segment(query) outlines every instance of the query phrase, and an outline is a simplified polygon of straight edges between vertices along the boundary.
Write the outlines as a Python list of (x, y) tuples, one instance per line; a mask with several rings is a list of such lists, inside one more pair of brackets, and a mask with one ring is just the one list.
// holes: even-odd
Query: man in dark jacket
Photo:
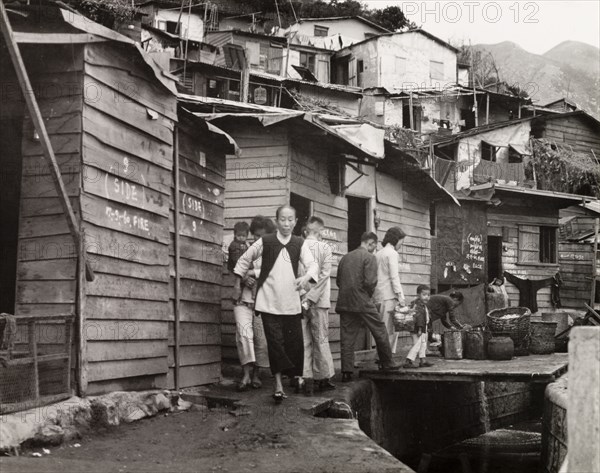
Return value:
[(336, 311), (340, 314), (342, 377), (343, 382), (351, 380), (354, 367), (354, 349), (356, 339), (363, 322), (375, 338), (381, 369), (390, 370), (400, 369), (400, 365), (394, 363), (386, 327), (372, 299), (377, 282), (377, 260), (372, 253), (377, 246), (377, 236), (373, 233), (364, 233), (361, 238), (361, 246), (344, 256), (339, 263), (336, 280), (339, 290)]
[[(440, 320), (446, 329), (456, 329), (460, 330), (464, 327), (458, 320), (454, 312), (455, 308), (462, 304), (464, 297), (462, 293), (454, 290), (449, 296), (443, 295), (431, 295), (427, 304), (427, 306), (430, 312), (431, 321)], [(448, 316), (449, 322), (446, 320)]]

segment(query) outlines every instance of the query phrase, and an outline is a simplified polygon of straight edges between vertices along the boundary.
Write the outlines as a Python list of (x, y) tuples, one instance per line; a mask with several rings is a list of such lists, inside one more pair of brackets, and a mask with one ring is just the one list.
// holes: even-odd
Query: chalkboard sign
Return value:
[(464, 202), (462, 207), (451, 206), (440, 206), (436, 209), (438, 214), (437, 223), (437, 264), (436, 273), (439, 284), (477, 284), (486, 282), (487, 226), (485, 209), (478, 205), (471, 205)]

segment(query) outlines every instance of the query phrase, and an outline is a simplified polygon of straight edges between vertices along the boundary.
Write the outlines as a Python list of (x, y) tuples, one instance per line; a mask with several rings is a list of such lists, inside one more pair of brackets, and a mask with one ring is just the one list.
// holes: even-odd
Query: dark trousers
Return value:
[(302, 376), (303, 372), (304, 350), (304, 346), (301, 319), (301, 314), (293, 315), (277, 315), (265, 313), (261, 313), (267, 346), (270, 366), (272, 374), (281, 373), (291, 377), (298, 376)]
[(389, 366), (392, 362), (392, 355), (387, 328), (379, 313), (378, 313), (374, 307), (372, 311), (362, 312), (340, 312), (341, 338), (341, 364), (342, 372), (352, 372), (354, 369), (354, 351), (356, 339), (363, 322), (365, 324), (375, 339), (379, 360), (383, 367)]

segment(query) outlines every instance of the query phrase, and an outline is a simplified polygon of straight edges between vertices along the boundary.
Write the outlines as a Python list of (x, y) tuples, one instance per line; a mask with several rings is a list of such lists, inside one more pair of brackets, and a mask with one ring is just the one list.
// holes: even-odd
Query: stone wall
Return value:
[(542, 425), (542, 452), (541, 457), (542, 471), (545, 473), (558, 473), (567, 453), (567, 404), (568, 400), (567, 393), (567, 374), (555, 382), (547, 386), (544, 401), (544, 411)]
[(349, 403), (357, 415), (361, 429), (380, 445), (408, 465), (416, 466), (422, 454), (437, 451), (452, 444), (481, 434), (487, 431), (504, 427), (540, 414), (543, 401), (543, 389), (531, 383), (516, 383), (494, 382), (485, 383), (427, 382), (386, 382), (369, 382), (373, 387), (364, 386), (358, 396), (354, 391)]

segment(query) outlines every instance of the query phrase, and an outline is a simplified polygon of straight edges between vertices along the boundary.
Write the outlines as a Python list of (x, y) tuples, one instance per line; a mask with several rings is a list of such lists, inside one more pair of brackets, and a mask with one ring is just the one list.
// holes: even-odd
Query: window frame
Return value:
[[(319, 25), (314, 25), (313, 36), (316, 37), (325, 37), (329, 36), (329, 27), (327, 27)], [(326, 34), (320, 34), (324, 32)], [(316, 33), (319, 31), (319, 34)]]
[[(430, 60), (430, 79), (433, 80), (443, 80), (444, 78), (444, 61), (442, 61)], [(434, 76), (434, 72), (439, 74), (439, 76)], [(435, 68), (433, 67), (435, 64)]]
[[(316, 55), (317, 54), (304, 51), (300, 51), (299, 58), (299, 66), (304, 67), (310, 71), (313, 75), (316, 74)], [(303, 61), (303, 55), (306, 59), (306, 61), (304, 64)], [(310, 64), (312, 59), (312, 69)]]
[[(531, 225), (523, 224), (518, 226), (517, 265), (544, 266), (558, 266), (558, 225)], [(527, 244), (525, 235), (535, 235), (535, 237), (529, 238), (529, 242), (536, 246), (527, 248)], [(550, 242), (544, 242), (544, 238), (550, 238)]]

